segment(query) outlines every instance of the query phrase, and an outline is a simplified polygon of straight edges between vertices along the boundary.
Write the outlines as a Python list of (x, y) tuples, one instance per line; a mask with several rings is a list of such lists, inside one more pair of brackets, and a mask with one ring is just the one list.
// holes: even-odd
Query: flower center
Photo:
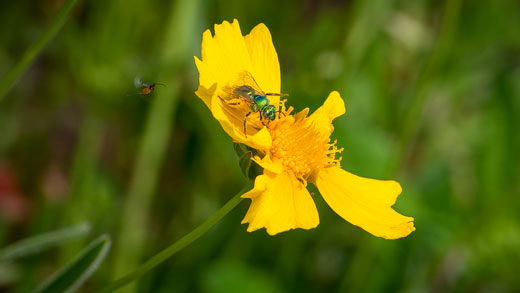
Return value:
[(320, 133), (311, 126), (306, 125), (306, 118), (293, 122), (282, 120), (276, 122), (279, 122), (270, 127), (270, 131), (273, 141), (270, 152), (274, 161), (278, 160), (282, 163), (284, 167), (290, 170), (295, 174), (297, 178), (307, 179), (311, 172), (317, 169), (339, 165), (341, 158), (336, 159), (334, 154), (339, 153), (344, 149), (337, 149), (336, 142), (330, 143), (330, 138)]

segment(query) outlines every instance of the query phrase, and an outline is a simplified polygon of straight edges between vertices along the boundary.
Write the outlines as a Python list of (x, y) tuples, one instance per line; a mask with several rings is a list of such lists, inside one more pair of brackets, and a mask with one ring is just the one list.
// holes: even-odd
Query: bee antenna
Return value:
[(282, 97), (289, 96), (289, 94), (275, 93), (267, 93), (264, 95), (269, 96), (278, 96)]
[(161, 83), (156, 83), (156, 85), (159, 85), (167, 87), (166, 86), (166, 85)]

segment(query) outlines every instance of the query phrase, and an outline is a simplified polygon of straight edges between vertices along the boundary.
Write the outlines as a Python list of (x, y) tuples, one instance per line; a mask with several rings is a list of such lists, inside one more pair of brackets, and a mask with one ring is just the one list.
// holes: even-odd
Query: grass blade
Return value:
[(91, 227), (89, 223), (82, 223), (77, 225), (70, 227), (50, 232), (21, 240), (10, 245), (1, 250), (0, 251), (0, 263), (10, 261), (14, 259), (40, 252), (52, 246), (55, 246), (67, 241), (77, 238), (84, 237), (89, 234)]
[(68, 264), (59, 270), (40, 285), (36, 290), (38, 292), (70, 292), (74, 291), (82, 285), (97, 269), (104, 259), (109, 250), (111, 245), (111, 241), (108, 235), (104, 234), (93, 241), (84, 249)]
[(27, 68), (39, 54), (47, 44), (57, 33), (61, 28), (73, 8), (77, 4), (78, 0), (68, 0), (62, 7), (50, 25), (46, 29), (37, 41), (30, 47), (27, 50), (18, 62), (7, 74), (0, 82), (0, 102)]
[[(180, 74), (189, 54), (189, 42), (196, 29), (198, 10), (200, 6), (200, 1), (184, 0), (177, 0), (172, 6), (170, 20), (164, 31), (165, 35), (164, 46), (161, 58), (161, 62), (165, 68), (162, 80), (168, 81), (168, 91), (157, 91), (150, 109), (134, 166), (133, 173), (125, 203), (122, 209), (121, 226), (120, 233), (116, 239), (115, 260), (115, 276), (121, 276), (127, 273), (129, 269), (139, 265), (140, 255), (147, 242), (148, 220), (150, 216), (150, 210), (160, 171), (167, 149), (169, 140), (174, 125), (176, 110), (179, 99), (179, 92), (181, 87)], [(135, 291), (129, 288), (129, 292)]]
[(175, 254), (186, 247), (206, 233), (232, 210), (242, 201), (241, 195), (251, 189), (251, 185), (247, 184), (232, 198), (223, 206), (209, 218), (192, 231), (163, 250), (155, 255), (142, 265), (140, 266), (132, 272), (114, 281), (104, 288), (99, 291), (101, 292), (112, 292), (133, 282), (138, 279), (146, 273), (167, 260)]

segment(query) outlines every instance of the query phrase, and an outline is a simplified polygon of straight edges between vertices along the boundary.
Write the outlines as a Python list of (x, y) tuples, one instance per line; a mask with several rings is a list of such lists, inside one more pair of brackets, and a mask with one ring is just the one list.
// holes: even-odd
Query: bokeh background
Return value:
[[(339, 218), (313, 188), (321, 222), (317, 229), (291, 231), (271, 237), (263, 230), (248, 234), (241, 222), (250, 202), (244, 201), (205, 236), (140, 279), (126, 291), (153, 292), (371, 292), (383, 291), (428, 292), (520, 292), (520, 31), (520, 2), (513, 0), (491, 1), (444, 0), (306, 1), (205, 1), (201, 0), (105, 1), (80, 1), (60, 31), (0, 103), (0, 247), (30, 236), (86, 222), (93, 228), (88, 237), (71, 241), (37, 254), (0, 266), (0, 291), (26, 292), (64, 265), (97, 235), (108, 233), (114, 245), (98, 270), (79, 291), (90, 293), (129, 271), (200, 224), (244, 186), (244, 180), (231, 141), (195, 94), (199, 77), (192, 56), (199, 56), (202, 32), (225, 20), (238, 19), (244, 35), (261, 21), (269, 27), (281, 63), (282, 91), (290, 94), (288, 103), (298, 109), (317, 109), (332, 90), (338, 90), (346, 101), (347, 114), (337, 119), (333, 136), (344, 149), (342, 167), (364, 177), (398, 180), (404, 188), (395, 208), (403, 214), (415, 217), (416, 231), (406, 238), (392, 241), (376, 238)], [(0, 79), (50, 23), (65, 0), (2, 1), (0, 2)], [(165, 83), (149, 96), (138, 96), (132, 80), (138, 75), (145, 81)]]

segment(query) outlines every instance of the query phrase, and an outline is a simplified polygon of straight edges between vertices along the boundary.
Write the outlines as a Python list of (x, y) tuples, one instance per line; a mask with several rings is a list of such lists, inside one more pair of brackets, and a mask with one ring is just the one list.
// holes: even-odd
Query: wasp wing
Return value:
[(134, 83), (135, 87), (139, 89), (144, 87), (148, 87), (150, 85), (146, 83), (141, 80), (140, 77), (136, 76), (134, 79)]

